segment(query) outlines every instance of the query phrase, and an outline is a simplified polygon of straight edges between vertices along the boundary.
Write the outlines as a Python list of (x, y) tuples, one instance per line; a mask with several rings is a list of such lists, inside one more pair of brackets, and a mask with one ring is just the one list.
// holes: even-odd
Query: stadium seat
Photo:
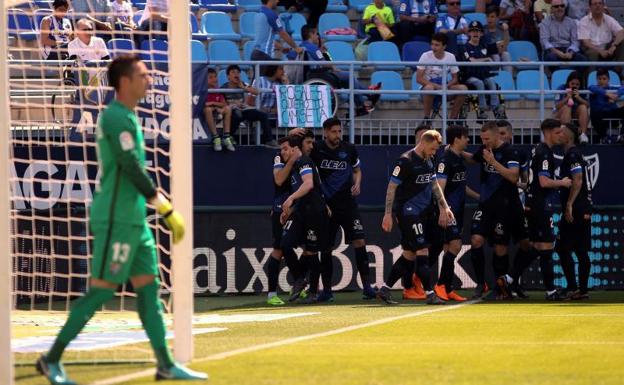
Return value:
[(565, 84), (568, 76), (574, 70), (568, 69), (559, 69), (554, 72), (551, 77), (551, 81), (552, 89), (555, 90), (561, 85)]
[[(356, 60), (352, 45), (350, 43), (339, 41), (333, 41), (325, 43), (325, 45), (331, 58), (335, 61), (356, 61)], [(348, 71), (349, 69), (349, 65), (337, 65), (337, 68)], [(354, 70), (359, 70), (361, 67), (361, 65), (354, 65)]]
[(167, 41), (158, 39), (147, 39), (142, 41), (140, 49), (140, 56), (141, 60), (148, 61), (168, 61), (168, 45)]
[(350, 22), (346, 15), (341, 13), (324, 13), (319, 20), (318, 29), (320, 34), (322, 38), (328, 41), (356, 41), (356, 35), (326, 35), (326, 31), (336, 28), (351, 28)]
[(291, 36), (294, 40), (298, 41), (302, 41), (301, 32), (301, 28), (307, 24), (307, 20), (302, 14), (298, 13), (283, 13), (279, 16), (286, 30)]
[(133, 7), (138, 9), (140, 10), (144, 10), (146, 2), (146, 0), (132, 0), (131, 2)]
[(194, 13), (190, 12), (189, 13), (189, 17), (191, 29), (192, 39), (196, 40), (205, 41), (207, 40), (207, 35), (204, 33), (200, 31), (197, 19)]
[(139, 24), (139, 22), (142, 16), (143, 12), (144, 11), (140, 10), (136, 12), (135, 12), (133, 16), (133, 20), (136, 25), (138, 26)]
[(206, 63), (208, 60), (208, 58), (204, 44), (200, 41), (196, 40), (191, 40), (191, 59), (193, 63)]
[(38, 39), (39, 33), (34, 29), (32, 20), (30, 16), (24, 11), (20, 9), (9, 9), (7, 14), (8, 20), (8, 31), (9, 35), (25, 41), (32, 41)]
[[(516, 78), (516, 84), (518, 90), (538, 90), (540, 87), (539, 82), (540, 72), (537, 70), (524, 70), (518, 72)], [(540, 93), (523, 94), (522, 97), (527, 100), (540, 101)], [(545, 90), (550, 90), (548, 79), (544, 73), (543, 81), (543, 85)], [(554, 98), (552, 94), (545, 94), (545, 100), (553, 99)]]
[(327, 5), (326, 12), (333, 12), (346, 13), (348, 9), (349, 8), (345, 5), (343, 0), (329, 0)]
[(34, 0), (33, 3), (34, 7), (38, 9), (52, 9), (52, 1), (50, 0)]
[(421, 41), (412, 41), (407, 43), (403, 45), (402, 54), (402, 61), (417, 62), (420, 58), (423, 53), (427, 51), (431, 50), (430, 43)]
[(251, 53), (253, 52), (255, 40), (251, 40), (246, 42), (245, 42), (243, 46), (243, 60), (248, 61), (252, 60), (251, 59)]
[[(404, 90), (403, 79), (402, 81), (401, 75), (396, 72), (390, 71), (377, 71), (372, 74), (371, 79), (371, 84), (376, 84), (380, 82), (383, 84), (381, 90)], [(382, 94), (380, 99), (384, 101), (409, 101), (409, 94)]]
[(42, 8), (44, 9), (37, 9), (34, 11), (33, 18), (33, 26), (36, 31), (39, 31), (41, 22), (42, 19), (52, 14), (53, 12), (52, 10), (47, 8)]
[(372, 1), (370, 0), (349, 0), (349, 8), (354, 9), (358, 12), (363, 12), (366, 7), (372, 3)]
[(206, 34), (209, 39), (218, 40), (230, 40), (237, 41), (241, 40), (241, 35), (234, 32), (230, 16), (223, 12), (207, 12), (202, 15), (201, 22), (201, 26), (202, 32)]
[(246, 11), (259, 11), (262, 5), (261, 0), (238, 0), (238, 6)]
[[(215, 40), (209, 42), (208, 47), (208, 56), (211, 61), (219, 61), (240, 62), (241, 60), (240, 52), (237, 44), (231, 41), (225, 40)], [(240, 65), (240, 67), (246, 69), (250, 67), (247, 65)]]
[(255, 39), (255, 18), (258, 12), (245, 12), (240, 15), (239, 20), (239, 30), (242, 38)]
[[(507, 91), (516, 90), (512, 74), (507, 71), (502, 70), (495, 76), (495, 80), (501, 90)], [(520, 94), (503, 94), (504, 99), (507, 101), (516, 101), (521, 99)]]
[(402, 65), (375, 65), (374, 61), (375, 62), (386, 61), (402, 61), (397, 47), (394, 43), (383, 41), (377, 41), (369, 44), (368, 55), (368, 60), (369, 64), (377, 68), (385, 70), (401, 70), (405, 67)]
[[(226, 70), (225, 69), (218, 71), (218, 83), (219, 87), (221, 87), (228, 81), (227, 78)], [(250, 81), (248, 76), (246, 72), (245, 73), (244, 71), (240, 73), (240, 79), (245, 83), (250, 85)]]
[[(613, 86), (618, 86), (618, 88), (621, 84), (620, 79), (616, 72), (609, 70), (609, 77), (610, 79), (609, 84)], [(597, 80), (596, 71), (593, 71), (589, 73), (587, 81), (587, 86), (595, 85), (597, 84)]]
[(211, 11), (228, 12), (233, 13), (237, 11), (237, 5), (229, 3), (227, 0), (199, 0), (199, 8), (208, 10), (206, 11)]
[[(532, 42), (526, 41), (517, 40), (515, 41), (511, 41), (508, 46), (508, 51), (511, 57), (511, 60), (517, 62), (524, 62), (526, 61), (535, 62), (539, 61), (538, 53), (536, 48)], [(520, 66), (516, 68), (520, 71), (532, 68), (537, 68), (534, 66)], [(520, 60), (522, 59), (529, 59), (527, 60)]]
[(478, 13), (472, 12), (470, 13), (466, 13), (464, 16), (465, 18), (468, 22), (469, 23), (473, 21), (478, 21), (485, 27), (487, 24), (487, 17), (485, 13)]
[(127, 39), (112, 39), (107, 42), (107, 47), (110, 53), (113, 58), (119, 55), (132, 53), (135, 49), (134, 41)]
[[(411, 78), (411, 89), (414, 90), (419, 90), (423, 87), (417, 81), (417, 72), (414, 72)], [(417, 95), (412, 95), (412, 96), (417, 98), (421, 98), (421, 96), (420, 95), (416, 96)]]

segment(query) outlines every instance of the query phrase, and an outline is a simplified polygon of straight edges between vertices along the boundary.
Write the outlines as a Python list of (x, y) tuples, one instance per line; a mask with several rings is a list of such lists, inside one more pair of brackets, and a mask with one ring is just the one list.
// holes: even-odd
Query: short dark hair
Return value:
[(509, 130), (512, 130), (512, 125), (508, 120), (500, 119), (501, 120), (497, 120), (496, 123), (497, 127), (501, 128), (505, 128)]
[(210, 67), (210, 68), (207, 69), (207, 75), (211, 74), (215, 74), (215, 75), (217, 74), (216, 69)]
[(439, 32), (432, 35), (431, 41), (435, 41), (434, 40), (439, 42), (443, 44), (442, 45), (446, 46), (448, 42), (448, 37), (446, 34)]
[(540, 128), (543, 131), (547, 131), (558, 128), (562, 125), (560, 120), (551, 118), (547, 118), (549, 119), (546, 119), (541, 123)]
[(300, 31), (302, 39), (304, 41), (309, 39), (311, 34), (316, 30), (316, 27), (315, 26), (308, 24), (306, 24), (302, 26)]
[(582, 80), (580, 75), (578, 71), (571, 71), (566, 79), (566, 84), (565, 82), (566, 88), (572, 80), (577, 80), (582, 83)]
[(419, 124), (421, 125), (417, 126), (414, 132), (414, 135), (417, 136), (420, 131), (424, 131), (431, 130), (432, 128), (432, 126), (428, 124)]
[(448, 127), (447, 128), (446, 133), (447, 139), (447, 143), (451, 145), (453, 144), (455, 139), (457, 138), (461, 138), (465, 136), (468, 136), (468, 128), (464, 126), (458, 125), (452, 125)]
[(141, 61), (138, 56), (131, 54), (124, 54), (116, 57), (108, 66), (108, 80), (110, 85), (117, 91), (119, 91), (120, 83), (122, 77), (131, 77), (133, 73), (134, 67), (136, 63)]
[(498, 130), (498, 126), (496, 122), (494, 121), (488, 121), (484, 123), (481, 128), (481, 132), (492, 131), (496, 131)]
[(281, 65), (269, 65), (264, 67), (265, 71), (264, 76), (269, 77), (269, 78), (275, 75), (279, 67), (281, 67)]
[(604, 67), (599, 67), (596, 72), (596, 76), (597, 78), (601, 76), (605, 76), (610, 77), (609, 71), (608, 69)]
[(54, 0), (52, 4), (52, 6), (55, 10), (57, 8), (64, 7), (69, 8), (69, 1), (67, 0)]
[(340, 119), (336, 117), (332, 117), (325, 120), (322, 125), (324, 129), (329, 129), (337, 125), (342, 127), (342, 125)]
[(231, 71), (235, 70), (239, 70), (237, 71), (241, 72), (241, 70), (239, 66), (235, 64), (230, 64), (226, 69), (226, 75), (229, 75)]
[(286, 142), (289, 142), (289, 138), (290, 139), (287, 135), (286, 137), (279, 138), (278, 140), (278, 144), (280, 145)]
[(309, 129), (305, 129), (305, 132), (303, 136), (303, 139), (307, 138), (311, 138), (314, 139), (315, 137), (314, 133), (311, 129), (307, 128)]
[(303, 137), (302, 137), (298, 135), (291, 135), (286, 138), (288, 138), (288, 142), (291, 147), (298, 147), (301, 151), (302, 147)]
[(487, 7), (486, 10), (485, 14), (488, 15), (492, 13), (494, 13), (498, 16), (500, 12), (500, 10), (499, 6), (495, 5), (491, 5)]

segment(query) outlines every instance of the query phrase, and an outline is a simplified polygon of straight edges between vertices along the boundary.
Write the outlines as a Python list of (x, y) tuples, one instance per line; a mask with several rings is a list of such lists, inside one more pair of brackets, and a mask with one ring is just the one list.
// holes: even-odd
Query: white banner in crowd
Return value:
[(279, 127), (321, 127), (323, 122), (331, 116), (332, 107), (331, 109), (330, 87), (325, 85), (280, 85), (275, 87), (277, 103), (277, 109), (278, 123)]

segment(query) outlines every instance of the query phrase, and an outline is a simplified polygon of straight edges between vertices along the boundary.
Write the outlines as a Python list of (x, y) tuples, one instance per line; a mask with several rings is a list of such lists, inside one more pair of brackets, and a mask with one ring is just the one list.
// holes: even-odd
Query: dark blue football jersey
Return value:
[(432, 207), (432, 187), (431, 182), (435, 180), (436, 176), (432, 160), (422, 158), (412, 149), (401, 156), (396, 162), (390, 180), (398, 185), (395, 196), (394, 209), (395, 213), (406, 216), (413, 215), (420, 215), (428, 210)]
[(353, 170), (360, 166), (360, 160), (355, 146), (347, 142), (341, 141), (339, 145), (336, 149), (332, 149), (323, 141), (317, 141), (310, 156), (318, 168), (325, 199), (331, 204), (337, 204), (354, 199), (351, 194), (351, 188), (353, 184)]

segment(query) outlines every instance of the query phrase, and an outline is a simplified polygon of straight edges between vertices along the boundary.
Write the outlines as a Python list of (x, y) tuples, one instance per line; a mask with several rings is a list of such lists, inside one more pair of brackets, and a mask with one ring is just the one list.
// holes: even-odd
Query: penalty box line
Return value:
[[(225, 359), (238, 355), (274, 348), (297, 343), (363, 329), (428, 314), (451, 310), (479, 302), (481, 300), (471, 300), (454, 305), (440, 306), (433, 309), (422, 310), (396, 316), (388, 317), (364, 323), (339, 328), (327, 331), (289, 338), (272, 342), (255, 345), (214, 354), (192, 361), (193, 364)], [(90, 385), (113, 385), (149, 376), (153, 376), (155, 372), (153, 368), (94, 382)]]

